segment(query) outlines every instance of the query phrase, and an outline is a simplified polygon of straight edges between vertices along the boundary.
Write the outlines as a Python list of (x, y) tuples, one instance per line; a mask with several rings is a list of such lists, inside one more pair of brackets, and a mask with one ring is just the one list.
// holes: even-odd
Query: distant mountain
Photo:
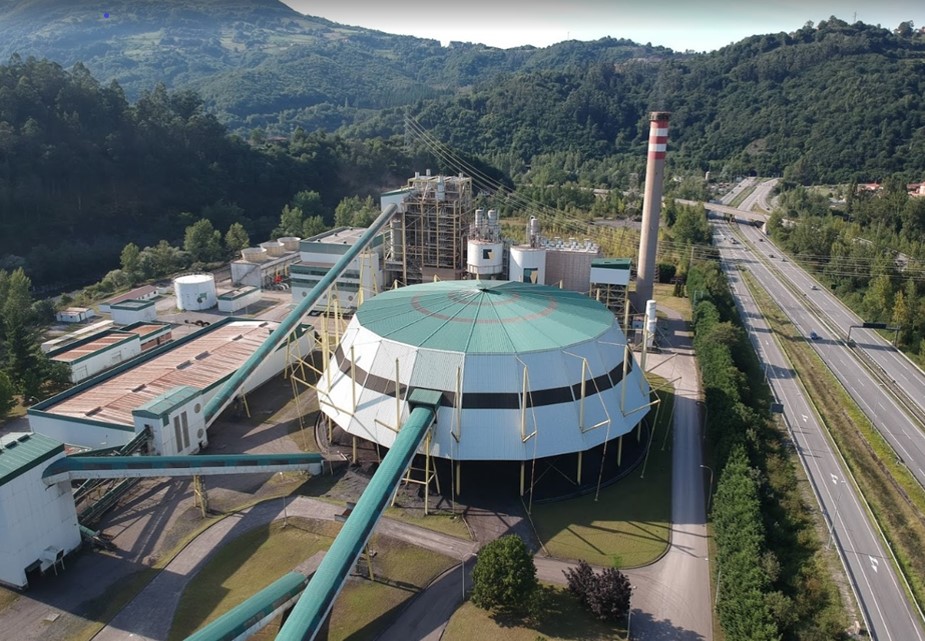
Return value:
[(233, 129), (265, 126), (282, 133), (295, 127), (332, 129), (354, 121), (358, 114), (454, 93), (502, 73), (597, 61), (617, 62), (637, 57), (674, 55), (669, 50), (611, 38), (593, 43), (572, 42), (541, 49), (530, 47), (504, 50), (460, 42), (444, 48), (435, 40), (393, 35), (302, 15), (277, 0), (196, 0), (188, 3), (169, 0), (112, 0), (102, 5), (96, 0), (13, 0), (0, 9), (0, 61), (14, 54), (52, 59), (67, 68), (81, 61), (101, 83), (117, 80), (132, 100), (161, 81), (169, 88), (194, 88), (219, 117)]

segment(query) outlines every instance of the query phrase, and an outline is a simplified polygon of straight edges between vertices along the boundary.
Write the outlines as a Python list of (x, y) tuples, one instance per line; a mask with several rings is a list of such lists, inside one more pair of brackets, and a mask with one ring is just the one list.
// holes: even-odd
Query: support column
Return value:
[(461, 463), (456, 461), (455, 466), (455, 492), (458, 496), (461, 492)]
[(582, 472), (583, 452), (579, 451), (577, 455), (577, 485), (581, 485)]
[(520, 469), (520, 496), (523, 496), (525, 492), (525, 462), (521, 460)]
[(622, 458), (623, 440), (623, 436), (621, 435), (618, 439), (617, 465), (619, 468), (621, 465)]
[(352, 437), (352, 463), (356, 465), (357, 459), (357, 438), (354, 434)]

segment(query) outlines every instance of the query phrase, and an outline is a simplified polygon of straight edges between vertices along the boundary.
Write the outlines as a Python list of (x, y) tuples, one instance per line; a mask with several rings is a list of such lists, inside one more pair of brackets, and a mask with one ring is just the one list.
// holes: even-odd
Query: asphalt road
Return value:
[[(770, 293), (803, 330), (809, 334), (808, 317), (800, 314), (801, 305), (789, 291), (779, 286), (775, 289), (773, 275), (740, 244), (732, 244), (727, 241), (718, 242), (726, 273), (751, 339), (767, 372), (772, 389), (784, 408), (784, 416), (814, 491), (826, 516), (832, 537), (847, 572), (872, 638), (893, 641), (920, 641), (924, 638), (920, 613), (908, 601), (900, 578), (894, 570), (881, 534), (871, 522), (840, 456), (834, 451), (798, 379), (740, 278), (738, 265), (743, 264), (751, 271), (762, 286), (768, 285), (772, 288)], [(839, 344), (814, 341), (820, 352), (832, 357), (837, 348), (848, 350)]]

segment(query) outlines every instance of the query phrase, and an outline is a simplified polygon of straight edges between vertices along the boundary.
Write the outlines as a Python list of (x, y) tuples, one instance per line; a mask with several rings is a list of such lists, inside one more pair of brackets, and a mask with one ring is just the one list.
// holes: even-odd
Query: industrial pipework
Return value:
[(229, 379), (206, 405), (204, 411), (205, 422), (208, 427), (240, 390), (248, 378), (268, 355), (283, 343), (295, 328), (301, 319), (350, 264), (365, 248), (375, 236), (394, 215), (398, 205), (392, 204), (376, 219), (358, 240), (330, 269), (320, 281), (281, 322), (278, 326), (258, 348), (254, 353)]

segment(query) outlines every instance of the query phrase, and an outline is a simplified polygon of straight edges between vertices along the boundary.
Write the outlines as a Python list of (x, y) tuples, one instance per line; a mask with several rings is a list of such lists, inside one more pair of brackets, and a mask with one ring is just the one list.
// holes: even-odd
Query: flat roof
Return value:
[(92, 337), (87, 340), (70, 344), (56, 350), (52, 350), (48, 355), (51, 360), (61, 362), (70, 363), (78, 360), (109, 349), (133, 337), (132, 333), (119, 330), (107, 330), (103, 333)]
[(84, 307), (70, 307), (63, 310), (58, 313), (79, 314), (90, 311), (90, 308)]
[(54, 456), (58, 453), (64, 451), (64, 444), (43, 435), (32, 433), (12, 433), (0, 437), (0, 485), (4, 484)]
[(251, 286), (246, 286), (221, 293), (217, 298), (221, 300), (233, 300), (237, 298), (242, 297), (253, 292), (258, 291), (258, 288)]
[(354, 245), (362, 235), (368, 229), (364, 227), (339, 227), (309, 238), (300, 240), (300, 243), (318, 243), (341, 244)]
[(100, 376), (35, 406), (34, 409), (56, 415), (127, 426), (134, 425), (132, 411), (177, 387), (188, 386), (201, 390), (205, 390), (220, 382), (242, 366), (278, 325), (274, 322), (257, 320), (229, 319), (228, 321), (214, 324), (172, 343), (168, 343), (131, 362), (128, 366)]
[(127, 300), (139, 298), (157, 292), (156, 286), (146, 285), (137, 288), (125, 293), (112, 298), (105, 302), (109, 305)]
[(134, 310), (143, 309), (155, 305), (155, 300), (150, 300), (129, 299), (109, 304), (111, 309)]
[(164, 331), (170, 331), (172, 328), (168, 323), (152, 323), (140, 322), (130, 325), (121, 328), (121, 331), (130, 332), (143, 337), (155, 332)]
[(607, 258), (592, 259), (592, 267), (597, 267), (609, 269), (631, 269), (631, 259)]

